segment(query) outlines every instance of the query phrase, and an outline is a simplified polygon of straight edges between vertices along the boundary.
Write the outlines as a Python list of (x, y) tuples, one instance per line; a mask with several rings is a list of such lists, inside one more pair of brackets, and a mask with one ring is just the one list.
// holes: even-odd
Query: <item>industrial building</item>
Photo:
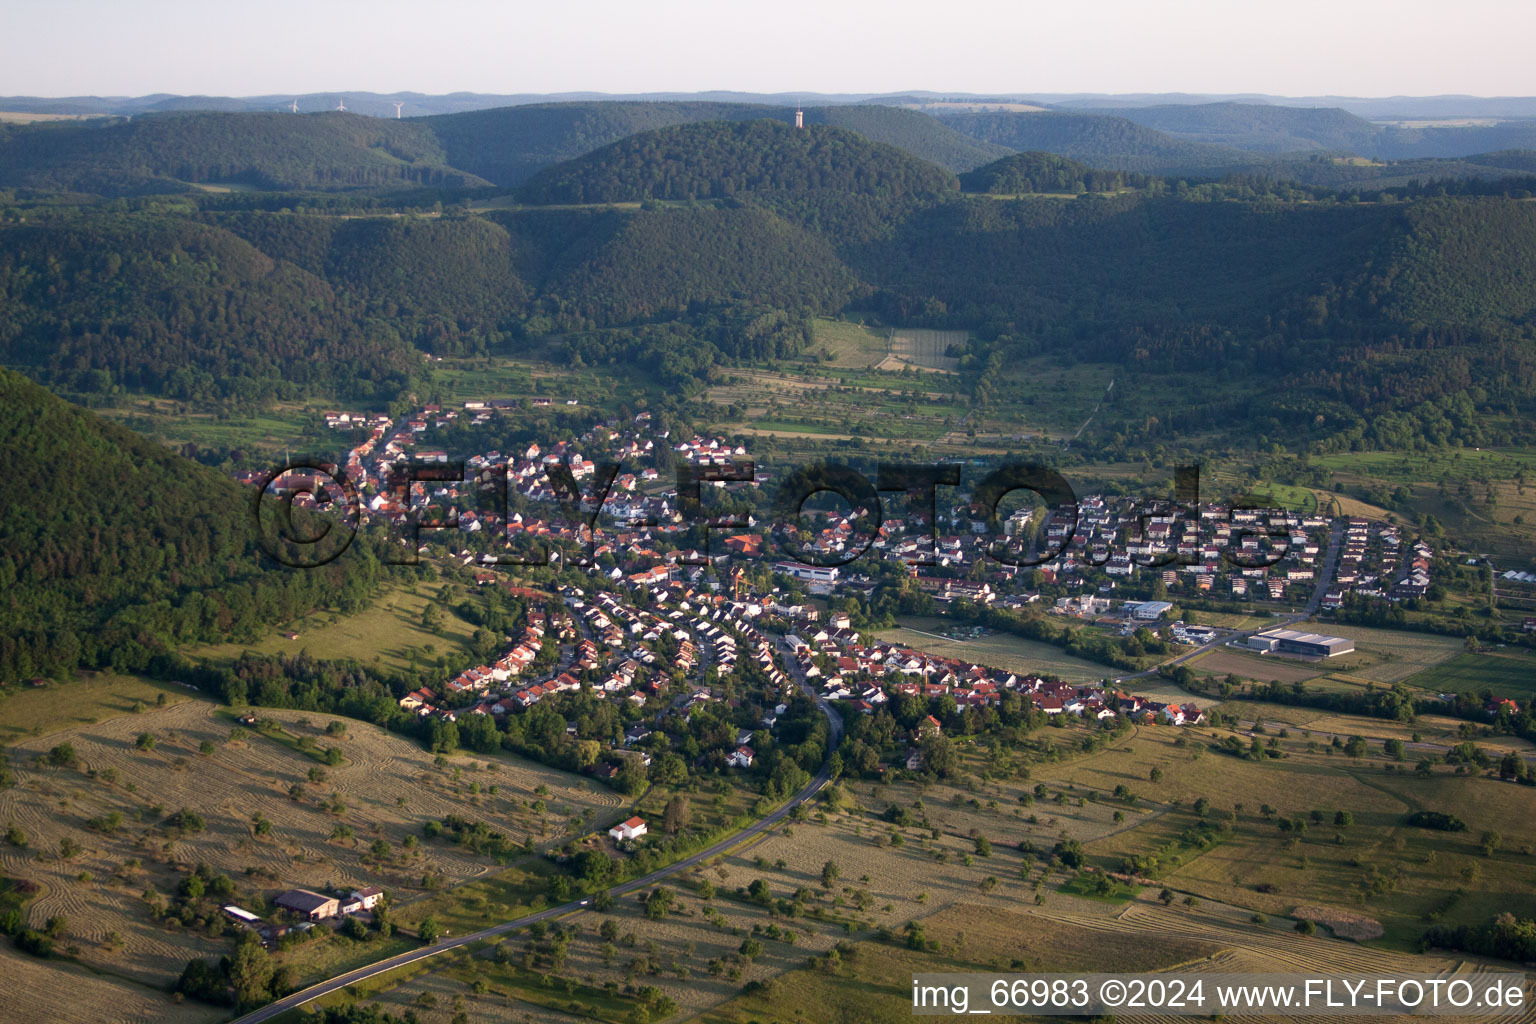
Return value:
[(1285, 629), (1275, 629), (1253, 635), (1247, 643), (1250, 648), (1267, 653), (1295, 654), (1310, 657), (1326, 658), (1351, 653), (1356, 649), (1352, 639)]
[(1161, 618), (1172, 610), (1173, 606), (1170, 602), (1162, 601), (1153, 601), (1133, 602), (1127, 601), (1124, 605), (1125, 611), (1134, 619), (1144, 621), (1155, 621)]

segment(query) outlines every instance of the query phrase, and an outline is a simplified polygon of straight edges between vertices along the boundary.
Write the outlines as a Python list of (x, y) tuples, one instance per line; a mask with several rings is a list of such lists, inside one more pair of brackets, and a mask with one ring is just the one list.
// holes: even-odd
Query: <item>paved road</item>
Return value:
[[(383, 973), (458, 948), (495, 938), (537, 922), (585, 910), (591, 898), (584, 898), (468, 934), (394, 956), (332, 978), (291, 994), (237, 1019), (233, 1024), (258, 1024), (318, 998)], [(695, 854), (644, 876), (610, 888), (607, 893), (616, 898), (650, 886), (674, 874), (687, 870), (737, 845), (746, 839), (763, 834), (782, 820), (796, 807), (820, 792), (828, 783), (830, 758), (841, 739), (842, 720), (812, 691), (791, 661), (791, 669), (802, 688), (829, 720), (831, 732), (827, 761), (809, 784), (782, 806), (745, 829)]]
[[(495, 938), (531, 924), (583, 910), (591, 901), (585, 898), (392, 957), (327, 980), (276, 1001), (236, 1020), (235, 1024), (258, 1024), (320, 997), (388, 971), (458, 948)], [(616, 898), (644, 888), (709, 859), (750, 838), (765, 833), (797, 807), (822, 790), (830, 782), (828, 762), (824, 764), (813, 780), (790, 800), (760, 821), (696, 854), (640, 878), (610, 888), (607, 893)], [(1342, 540), (1342, 527), (1336, 523), (1331, 532), (1329, 545), (1314, 593), (1303, 613), (1285, 617), (1265, 625), (1264, 629), (1280, 628), (1314, 615), (1327, 587), (1331, 584)], [(832, 729), (827, 762), (841, 739), (842, 720), (802, 677), (794, 658), (786, 659), (793, 677), (828, 719)], [(1259, 631), (1253, 630), (1232, 634), (1185, 652), (1155, 668), (1117, 678), (1116, 683), (1157, 674), (1161, 667), (1180, 664), (1209, 650)]]

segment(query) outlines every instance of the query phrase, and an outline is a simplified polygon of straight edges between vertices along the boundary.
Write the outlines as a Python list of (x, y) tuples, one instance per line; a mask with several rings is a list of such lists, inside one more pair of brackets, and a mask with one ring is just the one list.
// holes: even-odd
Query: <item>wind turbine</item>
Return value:
[(401, 113), (403, 106), (403, 102), (395, 102), (392, 104), (396, 107), (397, 119), (400, 119), (402, 115)]
[(344, 99), (338, 99), (338, 105), (336, 110), (340, 112), (345, 112), (347, 109), (344, 103)]
[(290, 106), (291, 112), (298, 113), (297, 99), (294, 99)]

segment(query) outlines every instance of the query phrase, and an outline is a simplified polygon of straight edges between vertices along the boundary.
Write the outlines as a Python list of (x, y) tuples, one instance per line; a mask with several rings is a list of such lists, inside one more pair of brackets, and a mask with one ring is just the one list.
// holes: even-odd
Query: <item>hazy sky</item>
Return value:
[(1292, 95), (1536, 95), (1529, 51), (1536, 26), (1536, 4), (1526, 0), (1287, 0), (1098, 0), (1094, 3), (969, 0), (844, 0), (752, 2), (725, 0), (566, 0), (475, 0), (336, 2), (332, 0), (0, 0), (0, 95), (133, 95), (157, 92), (239, 95), (347, 90), (386, 92), (751, 91), (881, 92), (914, 89), (987, 92), (1262, 92)]

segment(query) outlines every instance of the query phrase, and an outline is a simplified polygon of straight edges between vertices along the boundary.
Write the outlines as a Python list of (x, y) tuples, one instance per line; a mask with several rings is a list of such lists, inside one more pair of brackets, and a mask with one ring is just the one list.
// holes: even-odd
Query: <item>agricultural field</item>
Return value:
[(41, 736), (74, 726), (91, 725), (116, 716), (130, 714), (195, 698), (196, 692), (188, 687), (109, 672), (83, 671), (69, 681), (51, 681), (44, 687), (13, 685), (0, 688), (0, 744), (8, 745), (28, 736)]
[[(475, 930), (539, 910), (547, 905), (551, 869), (545, 861), (534, 861), (489, 873), (446, 891), (431, 894), (400, 910), (396, 919), (410, 927), (429, 915), (437, 919), (451, 934)], [(692, 829), (722, 838), (749, 818), (756, 797), (752, 793), (721, 778), (712, 786), (690, 792), (666, 785), (651, 786), (637, 801), (607, 815), (613, 821), (637, 814), (649, 821), (659, 821), (670, 798), (681, 794), (688, 802)], [(601, 848), (607, 849), (607, 839), (598, 839)]]
[(907, 948), (900, 938), (891, 943), (872, 939), (855, 943), (836, 965), (805, 966), (780, 978), (765, 990), (744, 994), (698, 1018), (707, 1024), (791, 1024), (852, 1021), (894, 1024), (912, 1020), (912, 977), (919, 972), (1033, 971), (1040, 972), (1095, 970), (1109, 964), (1128, 971), (1149, 971), (1199, 961), (1218, 952), (1219, 946), (1207, 940), (1170, 937), (1148, 944), (1141, 935), (1120, 936), (1101, 926), (1097, 917), (1050, 916), (1021, 907), (978, 903), (957, 906), (920, 919), (924, 936), (940, 945), (936, 952), (921, 952)]
[(898, 370), (905, 366), (937, 371), (954, 372), (960, 365), (958, 352), (962, 352), (969, 340), (969, 331), (900, 328), (889, 331), (889, 356), (877, 366), (878, 369)]
[[(466, 399), (510, 398), (521, 402), (517, 415), (526, 421), (573, 408), (566, 403), (574, 399), (577, 408), (632, 403), (644, 399), (655, 387), (645, 375), (627, 373), (604, 367), (574, 367), (561, 361), (558, 339), (552, 338), (519, 349), (515, 356), (447, 357), (433, 361), (426, 398), (449, 408), (459, 408)], [(532, 406), (533, 398), (550, 398), (550, 406)]]
[(817, 316), (813, 324), (813, 349), (824, 361), (823, 365), (851, 368), (870, 369), (882, 362), (890, 352), (889, 331), (853, 322)]
[(1409, 685), (1433, 692), (1479, 693), (1489, 689), (1498, 697), (1512, 697), (1524, 703), (1536, 697), (1536, 656), (1526, 650), (1510, 649), (1505, 652), (1463, 653), (1409, 677), (1406, 681)]
[(1270, 622), (1269, 618), (1262, 616), (1245, 614), (1236, 612), (1212, 612), (1204, 610), (1199, 610), (1193, 613), (1199, 624), (1215, 626), (1234, 630), (1243, 631), (1261, 628)]
[[(1334, 714), (1317, 708), (1247, 700), (1228, 704), (1223, 708), (1244, 723), (1261, 723), (1269, 734), (1287, 728), (1294, 739), (1304, 743), (1311, 738), (1325, 743), (1334, 735), (1345, 737), (1360, 735), (1377, 747), (1390, 738), (1402, 741), (1405, 747), (1403, 767), (1410, 767), (1418, 758), (1428, 755), (1439, 755), (1469, 738), (1480, 748), (1498, 755), (1511, 751), (1526, 753), (1536, 752), (1536, 744), (1514, 736), (1493, 733), (1486, 727), (1442, 715), (1420, 714), (1410, 722), (1387, 719)], [(1326, 689), (1330, 680), (1324, 679), (1321, 686), (1309, 683), (1309, 689)]]
[[(1451, 922), (1483, 920), (1511, 898), (1456, 893), (1483, 876), (1512, 880), (1516, 913), (1532, 913), (1535, 791), (1439, 769), (1428, 779), (1390, 769), (1378, 750), (1361, 760), (1308, 749), (1300, 735), (1283, 739), (1284, 760), (1251, 761), (1205, 750), (1215, 730), (1138, 726), (1091, 753), (1078, 750), (1079, 729), (1044, 729), (1016, 749), (961, 739), (962, 775), (946, 782), (844, 780), (796, 819), (660, 884), (673, 895), (666, 914), (647, 914), (644, 892), (621, 897), (609, 912), (586, 912), (397, 972), (324, 1002), (362, 1001), (428, 1021), (460, 1015), (472, 1022), (589, 1020), (628, 1024), (642, 1004), (652, 1019), (691, 1018), (726, 1023), (905, 1019), (912, 974), (921, 970), (1152, 970), (1180, 965), (1191, 970), (1441, 972), (1475, 958), (1408, 954), (1431, 912)], [(1151, 884), (1117, 886), (1112, 899), (1074, 893), (1087, 885), (1070, 867), (1045, 863), (1055, 843), (1069, 837), (1083, 844), (1090, 865), (1115, 871), (1126, 856), (1158, 852), (1164, 859)], [(442, 920), (452, 933), (516, 915), (528, 904), (494, 900), (517, 895), (508, 871), (461, 886), (482, 901)], [(1194, 805), (1207, 796), (1217, 818), (1237, 807), (1235, 830), (1207, 849), (1184, 847), (1179, 839), (1198, 821)], [(1455, 809), (1470, 825), (1464, 834), (1406, 827), (1403, 815), (1420, 808)], [(1265, 804), (1287, 818), (1322, 815), (1304, 834), (1282, 833)], [(1320, 935), (1299, 938), (1290, 926), (1296, 912), (1322, 922)], [(908, 921), (938, 945), (921, 954), (903, 939)], [(1483, 830), (1504, 833), (1492, 855), (1477, 851)], [(1362, 936), (1385, 934), (1362, 945), (1328, 937), (1334, 929)], [(541, 887), (536, 870), (521, 877), (529, 892)], [(1337, 809), (1351, 812), (1348, 825), (1332, 825)], [(1174, 894), (1170, 906), (1157, 899), (1164, 885)], [(402, 919), (431, 902), (402, 907)]]
[[(239, 899), (256, 904), (284, 889), (383, 886), (405, 907), (424, 893), (424, 880), (446, 887), (487, 872), (492, 862), (441, 840), (421, 841), (423, 823), (453, 814), (488, 824), (520, 841), (554, 842), (578, 820), (586, 827), (604, 826), (621, 811), (618, 796), (560, 772), (505, 756), (456, 757), (439, 764), (416, 743), (362, 722), (300, 711), (260, 709), (258, 729), (240, 728), (230, 711), (202, 701), (185, 702), (22, 741), (8, 750), (18, 785), (0, 792), (0, 822), (21, 829), (26, 846), (0, 845), (0, 873), (38, 883), (44, 891), (28, 907), (33, 923), (64, 913), (79, 962), (149, 985), (165, 985), (192, 956), (226, 951), (224, 942), (152, 919), (145, 893), (171, 892), (197, 863), (234, 878)], [(178, 830), (169, 823), (179, 810), (195, 811), (203, 827)], [(66, 744), (73, 752), (73, 767), (45, 755)], [(328, 955), (301, 946), (319, 974)], [(331, 747), (341, 750), (339, 765), (323, 754)], [(332, 721), (345, 725), (341, 735), (326, 730)]]
[(113, 404), (104, 407), (90, 400), (95, 396), (76, 396), (98, 413), (134, 430), (178, 448), (190, 443), (201, 449), (241, 449), (254, 457), (271, 458), (274, 466), (281, 461), (281, 453), (307, 451), (312, 443), (325, 441), (325, 429), (320, 421), (324, 409), (332, 407), (322, 402), (280, 402), (259, 413), (226, 415), (192, 411), (176, 401), (138, 393), (127, 393), (113, 398)]
[[(924, 954), (877, 940), (856, 943), (837, 966), (811, 965), (784, 977), (765, 990), (748, 993), (698, 1018), (710, 1024), (818, 1024), (848, 1021), (894, 1023), (911, 1019), (911, 975), (923, 971), (1069, 971), (1113, 969), (1148, 971), (1178, 967), (1181, 972), (1447, 973), (1471, 967), (1463, 958), (1440, 955), (1415, 956), (1379, 950), (1320, 937), (1298, 938), (1286, 922), (1261, 926), (1216, 904), (1164, 907), (1147, 896), (1113, 915), (1074, 907), (1005, 908), (975, 905), (954, 908), (922, 920), (923, 935), (938, 942), (938, 951)], [(1275, 1018), (1241, 1015), (1225, 1018), (1246, 1023)]]
[(1082, 427), (1107, 395), (1124, 388), (1117, 375), (1122, 369), (1115, 364), (1085, 363), (1068, 368), (1045, 356), (1010, 361), (1000, 372), (995, 392), (995, 415), (1004, 421), (1002, 427), (1012, 433), (1043, 433), (1051, 437), (1070, 437)]
[[(422, 665), (434, 664), (441, 655), (456, 656), (468, 651), (468, 640), (476, 628), (450, 607), (437, 602), (431, 593), (440, 587), (439, 581), (422, 581), (413, 586), (394, 584), (385, 589), (367, 609), (347, 615), (319, 611), (285, 625), (255, 644), (228, 643), (190, 648), (187, 656), (216, 664), (230, 664), (248, 650), (263, 655), (306, 654), (316, 659), (335, 660), (351, 659), (389, 669), (408, 670), (414, 657)], [(423, 626), (423, 612), (430, 603), (441, 612), (441, 627), (435, 632)], [(297, 639), (288, 639), (287, 632), (297, 633)]]
[[(1143, 727), (1095, 753), (1035, 766), (1028, 782), (986, 771), (986, 755), (968, 747), (969, 778), (945, 785), (845, 783), (806, 817), (664, 884), (675, 896), (666, 917), (651, 918), (636, 895), (620, 898), (611, 912), (574, 914), (542, 934), (520, 933), (473, 961), (467, 953), (420, 970), (364, 997), (398, 1014), (463, 1014), (472, 1022), (588, 1019), (618, 1024), (632, 1020), (639, 985), (663, 1014), (727, 1024), (904, 1020), (910, 1016), (910, 978), (919, 971), (1157, 970), (1430, 973), (1477, 967), (1476, 957), (1407, 952), (1429, 909), (1441, 909), (1447, 920), (1484, 920), (1499, 897), (1448, 897), (1471, 870), (1523, 879), (1536, 865), (1521, 849), (1536, 827), (1505, 828), (1504, 847), (1487, 859), (1475, 850), (1480, 829), (1491, 828), (1500, 811), (1468, 817), (1468, 834), (1427, 833), (1401, 825), (1403, 813), (1419, 806), (1455, 806), (1488, 780), (1442, 774), (1428, 780), (1383, 773), (1379, 759), (1358, 762), (1297, 752), (1287, 760), (1261, 763), (1193, 751), (1194, 730)], [(1194, 822), (1193, 800), (1215, 793), (1219, 809), (1243, 803), (1235, 834), (1139, 890), (1123, 886), (1120, 901), (1076, 897), (1074, 873), (1020, 855), (1021, 840), (1046, 850), (1063, 835), (1081, 839), (1092, 861), (1114, 868), (1121, 857), (1170, 844)], [(1354, 816), (1341, 846), (1322, 825), (1291, 844), (1259, 810), (1268, 801), (1287, 815), (1348, 808)], [(1394, 872), (1394, 888), (1362, 898), (1371, 863)], [(799, 904), (793, 915), (774, 914), (744, 890), (761, 881), (767, 900)], [(926, 953), (909, 949), (903, 938), (908, 921), (938, 945)], [(1299, 911), (1325, 925), (1318, 936), (1297, 937), (1290, 916)], [(1366, 935), (1380, 925), (1386, 936), (1361, 944), (1328, 937), (1333, 928)], [(1125, 784), (1142, 797), (1133, 803), (1109, 796), (1109, 787)], [(906, 824), (883, 820), (893, 806), (914, 816)], [(976, 835), (991, 840), (989, 856), (976, 856)], [(830, 886), (823, 884), (822, 865), (839, 866)], [(1156, 896), (1166, 884), (1175, 900), (1165, 907)], [(1037, 783), (1048, 795), (1022, 805)], [(1154, 766), (1163, 772), (1159, 785), (1146, 781)]]
[[(1383, 493), (1401, 491), (1414, 513), (1435, 515), (1466, 549), (1529, 561), (1536, 559), (1536, 533), (1531, 524), (1536, 521), (1536, 448), (1443, 449), (1425, 453), (1347, 452), (1318, 457), (1313, 462), (1329, 470), (1336, 485), (1375, 488)], [(1346, 508), (1344, 514), (1358, 514)]]
[[(834, 803), (822, 803), (803, 820), (788, 824), (662, 884), (676, 895), (676, 905), (663, 919), (648, 918), (635, 894), (619, 899), (611, 914), (583, 913), (566, 918), (563, 926), (575, 928), (550, 987), (540, 981), (549, 964), (522, 960), (529, 938), (521, 933), (505, 942), (509, 964), (456, 962), (429, 970), (371, 999), (400, 1013), (407, 1007), (463, 1008), (472, 1021), (505, 1020), (514, 1008), (540, 1019), (563, 1019), (563, 1013), (623, 1024), (631, 1002), (612, 1003), (608, 985), (652, 984), (686, 1015), (708, 1009), (734, 997), (743, 984), (791, 971), (850, 935), (859, 936), (953, 907), (1012, 907), (1034, 902), (1034, 874), (1027, 882), (1019, 844), (1025, 840), (1047, 848), (1063, 833), (1092, 839), (1128, 826), (1114, 820), (1116, 810), (1132, 821), (1161, 812), (1148, 803), (1132, 809), (1103, 795), (1091, 802), (1085, 789), (1030, 805), (1033, 783), (1012, 777), (983, 780), (973, 775), (945, 784), (843, 782)], [(794, 916), (773, 916), (764, 902), (746, 893), (759, 879), (767, 886), (767, 899), (802, 902)], [(1054, 882), (1043, 898), (1094, 907), (1098, 904), (1059, 893)], [(904, 808), (912, 817), (901, 824), (883, 819), (890, 806)], [(751, 959), (739, 954), (746, 939), (757, 938), (763, 950)], [(979, 770), (986, 762), (985, 755), (968, 749), (966, 764)], [(611, 920), (617, 930), (608, 949), (598, 929)], [(832, 861), (838, 875), (824, 886), (822, 869)], [(985, 856), (977, 853), (977, 835), (993, 844)], [(486, 978), (487, 991), (477, 994), (471, 986), (476, 977)]]
[(1443, 477), (1451, 479), (1490, 478), (1514, 478), (1522, 472), (1536, 475), (1536, 448), (1481, 449), (1445, 448), (1422, 453), (1406, 452), (1343, 452), (1314, 457), (1312, 461), (1334, 471), (1401, 482), (1422, 481), (1437, 481)]
[(1329, 516), (1349, 516), (1381, 521), (1396, 515), (1384, 508), (1352, 496), (1332, 491), (1319, 489), (1314, 491), (1319, 500), (1319, 509), (1322, 514)]
[(1270, 482), (1261, 482), (1248, 488), (1248, 496), (1255, 501), (1287, 509), (1304, 514), (1315, 514), (1318, 509), (1318, 495), (1309, 488)]
[[(1270, 915), (1289, 915), (1300, 902), (1361, 912), (1384, 926), (1384, 946), (1411, 949), (1431, 912), (1451, 922), (1479, 922), (1504, 909), (1529, 917), (1535, 909), (1536, 858), (1529, 852), (1536, 844), (1536, 792), (1472, 775), (1456, 775), (1442, 768), (1426, 779), (1385, 758), (1377, 746), (1366, 758), (1349, 758), (1322, 742), (1314, 754), (1299, 733), (1279, 741), (1285, 759), (1257, 761), (1206, 751), (1196, 744), (1177, 746), (1175, 730), (1142, 730), (1125, 746), (1071, 762), (1068, 778), (1101, 787), (1117, 779), (1132, 787), (1159, 768), (1158, 796), (1180, 802), (1183, 808), (1088, 845), (1088, 852), (1102, 866), (1113, 867), (1129, 855), (1158, 854), (1164, 869), (1154, 877), (1174, 891)], [(1180, 835), (1198, 820), (1190, 808), (1197, 797), (1209, 798), (1218, 821), (1236, 811), (1235, 827), (1224, 840), (1203, 850), (1180, 845)], [(1421, 808), (1457, 814), (1467, 821), (1467, 832), (1445, 833), (1406, 826), (1404, 816)], [(1490, 856), (1479, 850), (1484, 831), (1501, 833), (1499, 845)], [(1299, 817), (1311, 824), (1304, 833), (1282, 831), (1278, 822)], [(1333, 824), (1336, 811), (1347, 811), (1354, 820), (1343, 828)], [(1496, 885), (1474, 883), (1483, 878), (1500, 879)]]
[(881, 438), (889, 442), (960, 443), (950, 436), (969, 411), (969, 400), (955, 381), (913, 371), (888, 372), (815, 366), (798, 373), (775, 369), (732, 368), (708, 392), (709, 400), (722, 407), (726, 420), (719, 426), (728, 432), (786, 436), (821, 435), (843, 439), (854, 437)]
[(106, 1020), (118, 1024), (210, 1024), (228, 1019), (228, 1012), (195, 1002), (177, 1002), (166, 991), (147, 985), (132, 984), (56, 960), (44, 962), (16, 951), (6, 942), (0, 944), (0, 969), (6, 981), (0, 987), (0, 1020), (22, 1024), (45, 1022), (52, 1024), (100, 1024)]
[(1231, 674), (1240, 678), (1262, 682), (1278, 681), (1286, 684), (1315, 679), (1325, 673), (1319, 663), (1269, 656), (1262, 656), (1223, 646), (1200, 655), (1184, 663), (1198, 675), (1221, 677)]
[(114, 115), (98, 114), (46, 113), (11, 111), (0, 111), (0, 123), (15, 123), (20, 124), (55, 121), (80, 120), (101, 117), (109, 117)]
[(1330, 659), (1326, 663), (1330, 671), (1381, 684), (1389, 684), (1404, 681), (1427, 669), (1456, 657), (1464, 650), (1463, 641), (1456, 638), (1397, 630), (1388, 630), (1326, 622), (1313, 622), (1301, 627), (1325, 634), (1354, 639), (1357, 653)]
[(1476, 726), (1459, 719), (1433, 715), (1419, 715), (1411, 722), (1349, 716), (1325, 715), (1298, 723), (1308, 731), (1321, 734), (1348, 736), (1358, 734), (1375, 743), (1391, 739), (1401, 740), (1405, 746), (1405, 759), (1411, 762), (1427, 751), (1420, 743), (1434, 746), (1428, 752), (1437, 753), (1454, 746), (1470, 735), (1474, 735), (1476, 745), (1480, 748), (1500, 755), (1511, 750), (1526, 753), (1536, 752), (1536, 745), (1522, 738), (1499, 734), (1484, 735)]
[(1004, 633), (996, 633), (973, 640), (959, 640), (939, 635), (935, 630), (949, 626), (949, 620), (910, 616), (901, 627), (879, 631), (877, 635), (880, 639), (943, 657), (961, 659), (1017, 673), (1053, 675), (1076, 684), (1105, 679), (1118, 670), (1070, 656), (1055, 646)]

